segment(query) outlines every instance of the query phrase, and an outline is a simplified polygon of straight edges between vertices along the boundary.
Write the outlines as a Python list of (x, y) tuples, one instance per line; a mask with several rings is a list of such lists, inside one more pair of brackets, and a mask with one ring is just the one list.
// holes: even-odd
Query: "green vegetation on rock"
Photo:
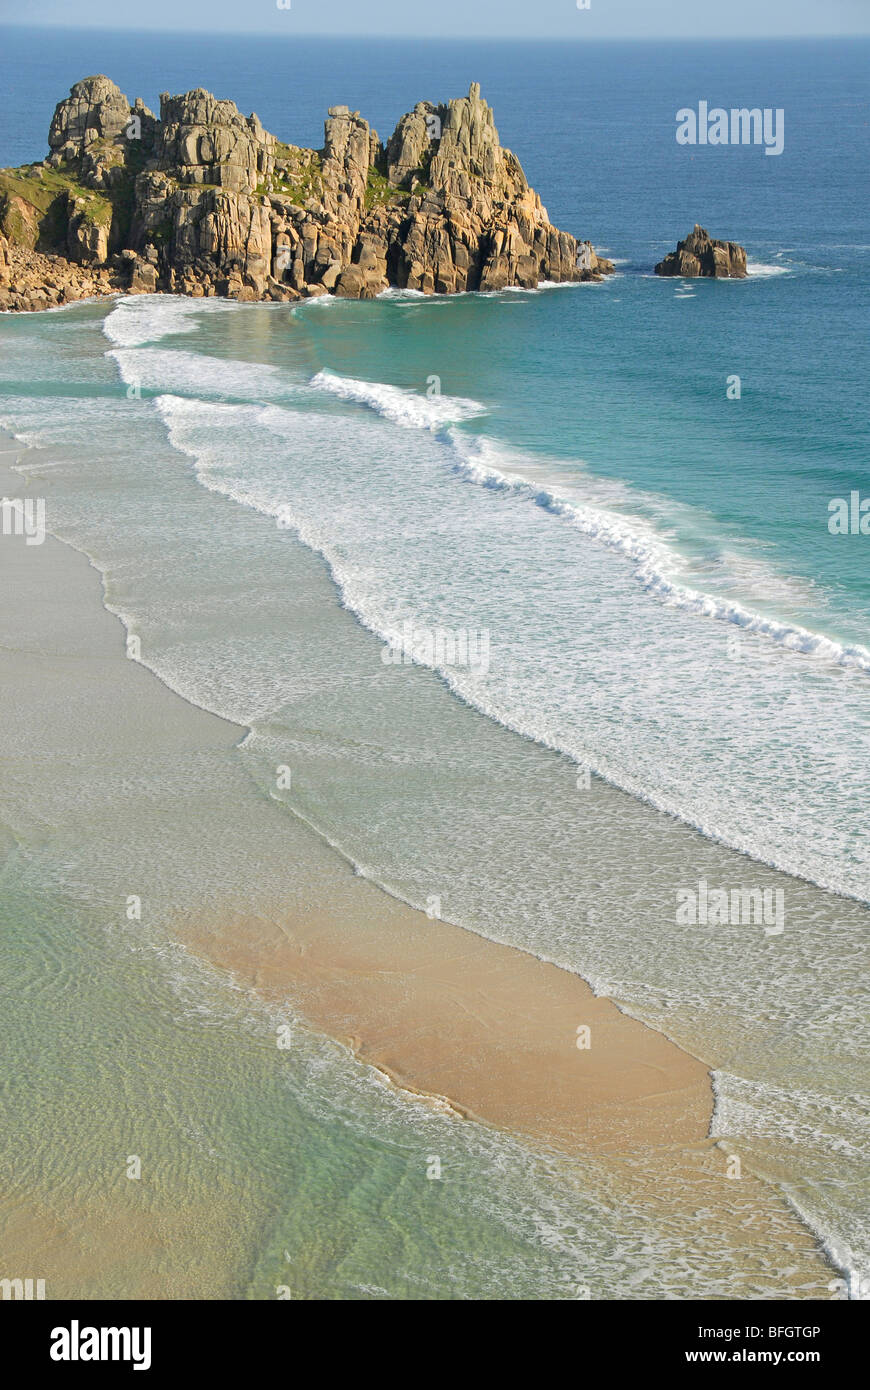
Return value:
[(323, 193), (322, 164), (320, 155), (316, 152), (276, 141), (274, 171), (270, 178), (258, 183), (257, 192), (262, 198), (270, 193), (286, 197), (296, 205), (304, 206), (309, 198), (320, 199)]
[[(124, 202), (132, 208), (132, 190), (125, 187), (126, 179), (108, 195), (86, 187), (79, 181), (80, 167), (69, 165), (62, 170), (35, 164), (0, 170), (0, 228), (9, 239), (20, 245), (54, 251), (66, 251), (70, 199), (76, 199), (77, 210), (87, 222), (108, 230)], [(18, 198), (32, 210), (32, 217), (17, 202)], [(34, 225), (38, 230), (38, 241), (31, 235)]]
[(388, 205), (396, 201), (407, 202), (410, 195), (406, 190), (402, 190), (390, 183), (388, 179), (374, 168), (370, 168), (368, 172), (365, 199), (365, 208), (369, 210), (375, 207)]

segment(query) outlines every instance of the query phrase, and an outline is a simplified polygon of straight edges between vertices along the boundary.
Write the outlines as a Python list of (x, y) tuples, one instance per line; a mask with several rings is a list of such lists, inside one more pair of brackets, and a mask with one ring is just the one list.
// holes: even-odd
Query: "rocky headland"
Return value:
[(160, 292), (282, 302), (329, 293), (348, 298), (370, 298), (391, 286), (436, 294), (599, 279), (614, 268), (591, 247), (551, 225), (537, 193), (529, 187), (517, 157), (501, 146), (492, 112), (474, 83), (466, 96), (438, 106), (425, 101), (403, 116), (385, 145), (365, 120), (342, 105), (329, 108), (320, 151), (283, 143), (264, 129), (256, 115), (243, 116), (234, 105), (199, 88), (179, 96), (161, 95), (159, 118), (138, 99), (132, 105), (111, 80), (97, 75), (76, 83), (53, 113), (45, 161), (0, 172), (0, 309), (33, 310), (112, 292)]
[(685, 240), (678, 242), (677, 248), (655, 266), (655, 273), (662, 276), (682, 277), (743, 278), (747, 277), (747, 262), (745, 249), (734, 242), (712, 239), (704, 228), (697, 224)]

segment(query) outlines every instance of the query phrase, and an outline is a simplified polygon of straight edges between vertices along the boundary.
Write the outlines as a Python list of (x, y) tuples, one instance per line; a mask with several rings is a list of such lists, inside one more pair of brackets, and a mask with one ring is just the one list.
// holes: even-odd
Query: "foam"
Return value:
[(792, 267), (788, 266), (770, 264), (759, 262), (747, 261), (747, 275), (756, 278), (781, 276), (793, 273)]
[(201, 316), (206, 314), (231, 312), (238, 307), (234, 302), (223, 299), (194, 299), (186, 297), (157, 294), (129, 296), (120, 299), (102, 323), (102, 331), (107, 338), (119, 347), (133, 347), (158, 341), (164, 337), (195, 331)]
[(857, 644), (845, 646), (834, 639), (792, 623), (765, 616), (741, 605), (681, 584), (675, 576), (686, 563), (641, 520), (564, 498), (520, 475), (512, 475), (503, 470), (497, 449), (486, 439), (475, 440), (451, 430), (451, 437), (457, 448), (457, 469), (480, 485), (515, 492), (556, 515), (564, 518), (584, 533), (635, 564), (635, 577), (646, 591), (664, 603), (694, 615), (732, 624), (748, 633), (764, 636), (781, 646), (826, 662), (870, 672), (870, 649)]
[(338, 376), (321, 370), (312, 379), (310, 384), (315, 390), (324, 391), (342, 400), (365, 405), (392, 423), (407, 428), (438, 430), (450, 424), (485, 414), (486, 406), (474, 400), (438, 394), (423, 395), (410, 389)]
[(110, 349), (105, 355), (116, 362), (123, 382), (150, 390), (158, 390), (195, 395), (230, 395), (251, 397), (266, 392), (283, 394), (292, 390), (280, 368), (271, 365), (219, 358), (200, 353), (148, 347)]

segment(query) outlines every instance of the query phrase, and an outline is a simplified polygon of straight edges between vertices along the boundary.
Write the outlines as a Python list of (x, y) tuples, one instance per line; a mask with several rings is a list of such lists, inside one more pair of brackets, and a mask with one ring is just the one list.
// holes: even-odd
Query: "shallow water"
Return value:
[[(79, 1136), (92, 1036), (113, 1040), (129, 1012), (148, 1044), (147, 1117), (166, 1165), (166, 1204), (185, 1230), (208, 1205), (212, 1167), (190, 1168), (191, 1135), (215, 1167), (224, 1254), (174, 1244), (166, 1279), (270, 1297), (288, 1248), (300, 1296), (554, 1297), (626, 1287), (634, 1297), (727, 1295), (740, 1278), (749, 1296), (776, 1296), (788, 1262), (779, 1248), (757, 1269), (729, 1227), (685, 1247), (678, 1213), (692, 1206), (687, 1189), (653, 1198), (643, 1154), (567, 1169), (397, 1095), (340, 1049), (305, 1032), (276, 1078), (272, 1020), (170, 944), (174, 915), (279, 901), (288, 861), (312, 888), (329, 871), (304, 826), (389, 893), (568, 968), (703, 1059), (716, 1076), (715, 1137), (770, 1182), (768, 1205), (790, 1204), (844, 1268), (865, 1270), (870, 1248), (859, 1195), (868, 1149), (863, 979), (870, 858), (864, 812), (870, 593), (862, 537), (831, 537), (826, 506), (866, 478), (866, 428), (859, 385), (866, 368), (866, 233), (856, 180), (862, 135), (828, 159), (824, 128), (798, 106), (821, 72), (834, 101), (862, 100), (849, 59), (790, 46), (779, 71), (795, 113), (781, 160), (728, 149), (689, 171), (642, 120), (651, 108), (664, 120), (692, 70), (732, 85), (749, 60), (725, 46), (709, 69), (675, 51), (627, 89), (618, 123), (636, 133), (629, 165), (617, 176), (601, 151), (585, 145), (575, 167), (535, 153), (535, 63), (501, 115), (494, 73), (495, 114), (557, 222), (605, 242), (621, 264), (607, 284), (434, 301), (393, 293), (374, 303), (241, 306), (147, 297), (1, 321), (0, 421), (33, 449), (19, 461), (31, 492), (47, 496), (49, 528), (89, 555), (144, 664), (189, 701), (248, 728), (241, 746), (192, 760), (154, 748), (119, 801), (131, 730), (109, 730), (99, 757), (73, 755), (76, 792), (42, 775), (33, 747), (4, 791), (12, 955), (22, 973), (11, 1045), (19, 1070), (59, 993), (77, 1067), (58, 1143), (27, 1095), (57, 1096), (61, 1059), (47, 1052), (15, 1115), (41, 1165), (25, 1182), (50, 1187), (61, 1155), (83, 1154), (65, 1189), (78, 1203), (101, 1153), (125, 1150), (130, 1061), (101, 1077), (102, 1127)], [(756, 273), (744, 284), (696, 284), (690, 297), (648, 273), (661, 251), (652, 229), (685, 234), (692, 215), (651, 193), (639, 150), (716, 232), (745, 240)], [(783, 934), (759, 924), (680, 926), (675, 900), (700, 882), (783, 893)], [(436, 1216), (419, 1157), (448, 1147), (461, 1176)], [(136, 875), (146, 878), (153, 911), (147, 945), (116, 925)], [(465, 632), (477, 659), (450, 665), (435, 644)], [(417, 636), (413, 664), (385, 659), (409, 622)], [(98, 1287), (114, 1291), (164, 1268), (157, 1256), (151, 1272), (107, 1272)], [(553, 79), (579, 111), (568, 58)], [(59, 964), (47, 982), (33, 973), (41, 951)], [(742, 399), (726, 399), (726, 377), (741, 374)]]

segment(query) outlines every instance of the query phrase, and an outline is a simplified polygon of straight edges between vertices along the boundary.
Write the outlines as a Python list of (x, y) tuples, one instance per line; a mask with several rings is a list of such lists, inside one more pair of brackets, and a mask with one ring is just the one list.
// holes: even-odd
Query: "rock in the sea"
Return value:
[(655, 273), (664, 276), (730, 278), (745, 278), (747, 274), (746, 253), (743, 247), (734, 242), (713, 239), (700, 225), (696, 224), (692, 233), (684, 240), (679, 242), (675, 251), (668, 254), (655, 268)]
[(467, 96), (439, 105), (422, 101), (401, 119), (385, 147), (361, 115), (343, 105), (329, 108), (321, 151), (280, 143), (256, 118), (200, 88), (177, 96), (162, 95), (159, 120), (137, 99), (133, 107), (110, 79), (99, 75), (77, 83), (55, 111), (49, 138), (51, 153), (44, 164), (0, 173), (0, 221), (6, 238), (31, 251), (53, 250), (84, 268), (108, 267), (134, 293), (152, 290), (253, 299), (288, 300), (325, 293), (367, 299), (392, 286), (441, 293), (599, 279), (613, 270), (590, 246), (553, 227), (514, 154), (502, 148), (491, 110), (473, 83)]

